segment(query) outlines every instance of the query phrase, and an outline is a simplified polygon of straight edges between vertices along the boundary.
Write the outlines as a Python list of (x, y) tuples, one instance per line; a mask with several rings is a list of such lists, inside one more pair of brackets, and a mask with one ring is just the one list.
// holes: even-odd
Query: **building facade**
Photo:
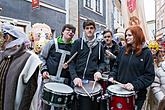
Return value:
[(156, 38), (157, 40), (161, 38), (164, 38), (165, 36), (165, 0), (155, 0), (155, 7), (156, 11), (155, 9), (156, 13), (155, 12), (156, 16), (155, 14), (156, 23)]
[(0, 3), (0, 21), (4, 22), (6, 22), (4, 21), (13, 22), (27, 33), (31, 30), (31, 26), (36, 23), (44, 23), (50, 26), (52, 30), (52, 32), (56, 32), (56, 35), (60, 35), (61, 29), (64, 24), (69, 23), (74, 25), (77, 29), (76, 35), (80, 38), (83, 34), (83, 28), (82, 23), (83, 25), (84, 20), (89, 19), (94, 20), (96, 23), (96, 32), (100, 32), (102, 31), (106, 28), (108, 28), (114, 31), (118, 28), (123, 28), (124, 24), (123, 23), (122, 11), (121, 6), (121, 0), (40, 0), (39, 4), (39, 8), (32, 9), (32, 0), (1, 0)]
[(15, 1), (7, 0), (1, 0), (0, 3), (0, 8), (2, 8), (1, 12), (0, 13), (0, 19), (3, 21), (8, 20), (6, 21), (13, 22), (13, 21), (16, 22), (18, 26), (19, 25), (24, 27), (26, 32), (30, 31), (30, 27), (35, 23), (45, 23), (49, 25), (51, 27), (52, 31), (56, 31), (58, 35), (59, 33), (60, 35), (61, 27), (62, 25), (66, 23), (67, 19), (66, 17), (67, 13), (66, 8), (66, 1), (64, 0), (40, 0), (40, 7), (37, 9), (32, 9), (31, 0), (13, 0)]

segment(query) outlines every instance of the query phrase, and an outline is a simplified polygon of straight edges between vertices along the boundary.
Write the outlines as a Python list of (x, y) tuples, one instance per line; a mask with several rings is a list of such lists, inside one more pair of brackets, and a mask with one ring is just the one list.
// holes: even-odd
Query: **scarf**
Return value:
[(92, 40), (89, 40), (87, 36), (83, 36), (82, 38), (84, 41), (85, 42), (86, 42), (89, 48), (93, 48), (94, 47), (98, 44), (97, 39), (95, 34), (94, 37)]

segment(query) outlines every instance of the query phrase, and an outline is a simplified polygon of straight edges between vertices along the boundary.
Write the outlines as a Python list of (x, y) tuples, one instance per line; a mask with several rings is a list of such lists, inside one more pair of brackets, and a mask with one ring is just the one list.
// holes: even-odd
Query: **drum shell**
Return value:
[[(99, 87), (96, 89), (98, 90), (92, 93), (90, 93), (91, 97), (90, 97), (85, 93), (81, 93), (75, 90), (78, 90), (76, 88), (78, 87), (75, 87), (75, 89), (74, 88), (76, 96), (75, 99), (76, 97), (75, 101), (76, 99), (77, 110), (93, 110), (91, 109), (96, 110), (100, 110), (100, 106), (101, 108), (99, 101), (98, 103), (97, 98), (101, 96), (102, 89), (100, 84), (98, 83), (97, 82), (96, 87)], [(91, 81), (89, 82), (92, 84), (86, 85), (85, 86), (86, 89), (86, 86), (92, 86), (89, 88), (92, 88), (93, 82), (91, 83)]]
[(109, 103), (108, 107), (109, 105), (109, 110), (135, 110), (135, 94), (134, 93), (126, 94), (122, 94), (122, 91), (121, 94), (113, 92), (107, 89), (107, 93), (109, 94), (109, 101), (108, 105)]
[(80, 94), (75, 97), (77, 101), (78, 110), (93, 110), (91, 109), (96, 110), (100, 110), (100, 104), (101, 103), (97, 102), (97, 99), (100, 95), (101, 97), (101, 90), (99, 94), (96, 94), (94, 95), (90, 98), (89, 96), (85, 96)]
[(102, 94), (105, 94), (108, 86), (112, 84), (107, 80), (102, 79), (98, 82), (101, 84), (102, 88)]
[(105, 94), (108, 86), (113, 84), (109, 81), (108, 80), (108, 74), (102, 74), (102, 77), (99, 81), (100, 85), (101, 84), (103, 92), (102, 90), (102, 94)]
[(72, 102), (73, 98), (74, 98), (73, 93), (59, 93), (46, 88), (45, 86), (43, 89), (43, 90), (41, 98), (42, 98), (43, 102), (49, 105), (52, 105), (56, 107), (65, 107), (70, 103)]

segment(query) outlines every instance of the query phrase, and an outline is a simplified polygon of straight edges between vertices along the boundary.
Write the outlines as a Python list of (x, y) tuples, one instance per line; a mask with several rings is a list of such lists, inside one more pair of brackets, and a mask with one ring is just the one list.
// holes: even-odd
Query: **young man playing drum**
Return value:
[[(59, 83), (64, 83), (68, 85), (70, 85), (70, 80), (71, 82), (70, 75), (68, 69), (68, 63), (70, 62), (67, 62), (69, 58), (71, 46), (72, 44), (72, 39), (75, 34), (76, 29), (73, 25), (69, 24), (65, 24), (62, 29), (61, 36), (58, 37), (51, 40), (43, 49), (41, 53), (40, 58), (43, 62), (41, 68), (41, 73), (43, 77), (43, 79), (49, 79), (49, 81), (51, 81)], [(50, 110), (50, 106), (46, 104), (42, 104), (44, 105), (43, 108), (45, 110)], [(57, 92), (61, 91), (62, 93), (61, 88), (63, 87), (58, 87), (61, 89)], [(62, 92), (67, 91), (64, 87), (64, 91)], [(56, 85), (55, 85), (56, 87), (58, 86)], [(67, 63), (65, 63), (66, 61)], [(54, 92), (56, 92), (55, 90)]]
[[(94, 33), (95, 33), (96, 28), (95, 23), (91, 20), (86, 20), (83, 24), (84, 34), (85, 35), (75, 41), (72, 47), (71, 52), (71, 56), (77, 52), (79, 52), (78, 53), (74, 59), (73, 59), (69, 65), (69, 69), (74, 86), (77, 86), (88, 94), (88, 99), (90, 96), (90, 91), (92, 94), (92, 86), (84, 89), (85, 85), (92, 83), (90, 81), (96, 80), (96, 81), (100, 79), (102, 75), (100, 74), (103, 72), (104, 66), (104, 54), (103, 45), (102, 47), (101, 42), (98, 41)], [(90, 110), (94, 109), (97, 110), (99, 109), (98, 105), (97, 108), (94, 104), (90, 103), (87, 103), (91, 101), (82, 100), (79, 98), (78, 102), (79, 102), (78, 106), (79, 105), (77, 110)], [(95, 85), (95, 83), (91, 84), (94, 85)], [(77, 91), (77, 88), (76, 89)], [(89, 89), (91, 90), (88, 90)]]

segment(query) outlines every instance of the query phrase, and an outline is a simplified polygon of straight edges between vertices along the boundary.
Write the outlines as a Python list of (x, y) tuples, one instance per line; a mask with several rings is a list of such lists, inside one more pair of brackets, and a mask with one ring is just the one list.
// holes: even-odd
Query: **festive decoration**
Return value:
[(136, 0), (127, 0), (127, 6), (130, 13), (132, 13), (136, 8)]
[(39, 0), (32, 0), (32, 9), (39, 8)]
[(159, 44), (155, 41), (149, 41), (149, 43), (148, 47), (151, 49), (156, 49), (154, 50), (159, 51)]
[(30, 39), (32, 43), (32, 47), (34, 48), (34, 52), (38, 54), (40, 53), (43, 47), (44, 46), (45, 46), (48, 41), (52, 38), (51, 28), (46, 24), (38, 23), (37, 23), (32, 26), (32, 30), (30, 34)]

